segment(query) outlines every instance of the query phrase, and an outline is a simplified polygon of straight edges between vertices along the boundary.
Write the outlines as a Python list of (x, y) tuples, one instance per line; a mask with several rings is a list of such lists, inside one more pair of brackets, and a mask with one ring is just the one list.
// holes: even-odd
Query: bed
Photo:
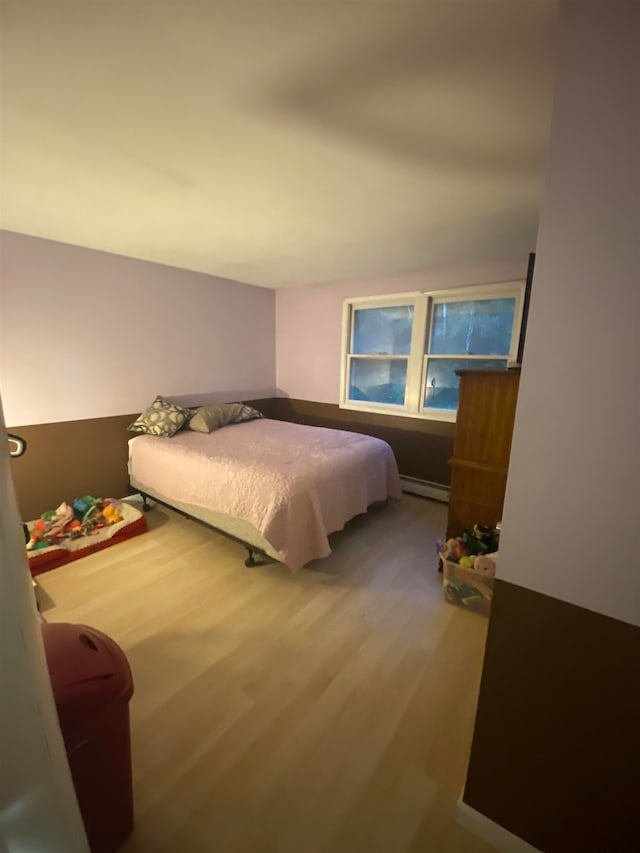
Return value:
[(129, 475), (132, 488), (145, 498), (150, 497), (203, 521), (244, 544), (249, 551), (248, 565), (254, 564), (255, 551), (287, 565), (294, 572), (314, 559), (327, 557), (331, 552), (328, 536), (375, 503), (402, 495), (395, 456), (387, 443), (379, 439), (355, 433), (261, 418), (226, 426), (206, 434), (183, 429), (170, 438), (143, 434), (129, 440)]

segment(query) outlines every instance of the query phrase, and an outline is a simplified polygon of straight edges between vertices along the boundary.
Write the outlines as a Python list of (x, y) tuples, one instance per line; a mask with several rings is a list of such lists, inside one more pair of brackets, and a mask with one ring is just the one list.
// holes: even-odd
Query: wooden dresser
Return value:
[(453, 457), (449, 460), (452, 470), (447, 532), (447, 537), (461, 535), (464, 529), (477, 524), (493, 526), (501, 519), (505, 492), (520, 375), (520, 369), (507, 371), (471, 370), (460, 371), (460, 389)]

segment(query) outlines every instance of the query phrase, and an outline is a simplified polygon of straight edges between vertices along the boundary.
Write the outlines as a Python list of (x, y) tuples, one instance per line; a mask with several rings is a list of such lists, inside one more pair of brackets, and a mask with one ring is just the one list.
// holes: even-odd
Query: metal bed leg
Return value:
[[(255, 547), (212, 525), (205, 522), (200, 522), (217, 533), (243, 546), (249, 554), (245, 560), (245, 566), (252, 567), (267, 565), (276, 561), (259, 548)], [(168, 507), (188, 520), (199, 521), (185, 511), (155, 497), (153, 505), (148, 503), (148, 495), (133, 486), (132, 491), (135, 491), (141, 496), (143, 503), (142, 511), (147, 512), (159, 504)], [(255, 559), (257, 555), (261, 559)]]

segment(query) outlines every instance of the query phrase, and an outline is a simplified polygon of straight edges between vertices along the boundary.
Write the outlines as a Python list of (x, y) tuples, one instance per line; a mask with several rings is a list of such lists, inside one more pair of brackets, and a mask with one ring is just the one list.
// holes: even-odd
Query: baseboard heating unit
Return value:
[(442, 484), (411, 477), (401, 474), (400, 478), (402, 490), (405, 492), (448, 503), (449, 499), (449, 487)]

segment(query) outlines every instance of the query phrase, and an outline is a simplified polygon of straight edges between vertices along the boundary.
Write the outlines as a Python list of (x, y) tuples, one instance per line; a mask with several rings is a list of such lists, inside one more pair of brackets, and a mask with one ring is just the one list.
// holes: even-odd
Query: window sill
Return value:
[(421, 420), (427, 420), (454, 423), (456, 422), (456, 411), (442, 410), (427, 410), (420, 412), (413, 412), (391, 406), (360, 404), (349, 401), (350, 402), (341, 402), (338, 406), (342, 409), (359, 412), (375, 414), (382, 414), (395, 417), (410, 418)]

